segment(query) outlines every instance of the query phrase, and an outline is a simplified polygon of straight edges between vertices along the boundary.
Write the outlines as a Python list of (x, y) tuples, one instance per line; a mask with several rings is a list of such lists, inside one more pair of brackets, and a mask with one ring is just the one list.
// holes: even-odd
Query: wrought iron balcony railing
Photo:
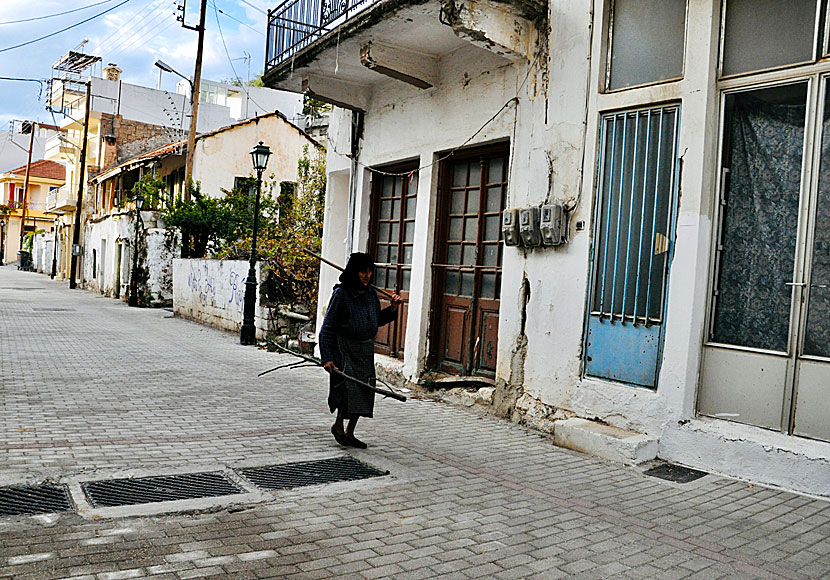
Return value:
[(278, 66), (307, 46), (352, 18), (380, 0), (287, 0), (268, 14), (268, 31), (266, 49), (266, 73)]

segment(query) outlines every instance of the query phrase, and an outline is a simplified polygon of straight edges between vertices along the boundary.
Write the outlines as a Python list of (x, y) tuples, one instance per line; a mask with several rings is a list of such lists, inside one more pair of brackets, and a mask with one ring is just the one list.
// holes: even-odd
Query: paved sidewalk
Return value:
[[(830, 579), (830, 503), (710, 475), (683, 486), (642, 475), (642, 468), (630, 468), (554, 447), (549, 438), (517, 426), (416, 395), (405, 403), (378, 399), (375, 419), (361, 421), (357, 431), (370, 445), (367, 450), (343, 450), (331, 438), (325, 373), (318, 369), (279, 371), (258, 379), (255, 374), (287, 360), (284, 356), (238, 345), (237, 337), (176, 318), (167, 310), (136, 309), (41, 276), (0, 266), (0, 486), (49, 480), (68, 484), (79, 511), (41, 516), (0, 517), (0, 578), (112, 580), (131, 578), (367, 578), (712, 579)], [(121, 508), (91, 508), (79, 490), (81, 481), (224, 470), (249, 492), (243, 495)], [(274, 492), (255, 489), (232, 469), (348, 455), (389, 472), (389, 476)]]

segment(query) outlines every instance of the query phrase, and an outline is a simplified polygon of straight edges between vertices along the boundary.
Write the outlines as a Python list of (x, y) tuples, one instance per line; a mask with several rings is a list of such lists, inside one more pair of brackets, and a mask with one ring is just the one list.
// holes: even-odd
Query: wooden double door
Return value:
[(493, 377), (495, 373), (498, 348), (498, 330), (503, 247), (501, 237), (501, 215), (505, 205), (508, 173), (508, 144), (453, 155), (442, 163), (439, 181), (438, 215), (433, 270), (433, 302), (430, 338), (431, 351), (430, 368), (457, 375)]

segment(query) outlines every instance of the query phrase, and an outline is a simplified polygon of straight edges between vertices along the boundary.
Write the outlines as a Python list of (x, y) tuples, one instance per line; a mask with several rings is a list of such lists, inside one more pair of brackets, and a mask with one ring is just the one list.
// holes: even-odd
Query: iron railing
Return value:
[(266, 45), (266, 60), (265, 73), (274, 69), (307, 46), (380, 0), (287, 0), (268, 14), (268, 31)]

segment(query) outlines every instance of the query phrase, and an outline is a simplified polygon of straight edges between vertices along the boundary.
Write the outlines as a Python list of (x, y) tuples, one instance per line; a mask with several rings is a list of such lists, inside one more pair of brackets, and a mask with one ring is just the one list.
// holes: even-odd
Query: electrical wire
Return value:
[[(220, 36), (227, 58), (236, 80), (240, 84), (240, 88), (245, 92), (246, 96), (256, 107), (264, 112), (266, 109), (260, 105), (251, 97), (249, 89), (245, 84), (243, 84), (238, 74), (237, 74), (228, 50), (218, 15), (218, 10), (214, 1), (213, 5), (217, 23), (217, 25)], [(245, 114), (247, 115), (247, 109)]]
[(57, 31), (29, 41), (12, 46), (0, 49), (0, 53), (6, 52), (20, 47), (27, 46), (54, 36), (71, 29), (86, 23), (118, 8), (131, 1), (132, 0), (123, 0), (119, 4), (77, 23)]
[(35, 17), (4, 22), (0, 22), (0, 25), (4, 25), (21, 23), (41, 20), (64, 15), (80, 11), (97, 6), (115, 1), (116, 0), (103, 0), (103, 1), (63, 12), (51, 14), (43, 16)]
[(113, 60), (115, 56), (120, 55), (142, 41), (148, 41), (153, 38), (157, 37), (176, 23), (176, 19), (171, 19), (166, 25), (162, 24), (162, 28), (152, 29), (162, 23), (166, 16), (172, 16), (161, 12), (150, 22), (140, 29), (135, 31), (125, 38), (125, 42), (120, 44), (113, 52), (109, 53), (108, 60)]
[(120, 38), (107, 48), (108, 60), (112, 60), (115, 55), (120, 55), (124, 50), (133, 46), (139, 41), (145, 39), (145, 35), (152, 33), (147, 39), (158, 35), (159, 31), (153, 29), (158, 25), (168, 16), (173, 16), (166, 12), (168, 6), (159, 4), (147, 15), (139, 25), (135, 26), (130, 30), (126, 32), (122, 29), (119, 32)]
[(217, 7), (214, 0), (211, 0), (211, 4), (215, 10), (216, 10), (224, 16), (241, 24), (249, 28), (260, 35), (265, 36), (263, 32), (244, 22), (240, 20), (225, 12)]
[[(143, 17), (139, 17), (139, 15), (158, 2), (162, 2), (164, 0), (149, 0), (143, 7), (135, 11), (127, 20), (128, 24), (127, 26), (131, 26), (137, 23), (144, 21)], [(112, 33), (96, 44), (94, 49), (89, 52), (92, 54), (98, 54), (102, 47), (108, 45), (111, 40), (117, 36), (123, 35), (124, 31), (122, 27), (116, 27)], [(153, 8), (149, 11), (151, 12), (156, 8)]]
[(240, 2), (247, 5), (263, 14), (267, 15), (267, 12), (256, 6), (245, 0), (237, 0), (235, 1)]
[[(539, 53), (529, 67), (527, 73), (517, 89), (517, 94), (510, 99), (475, 132), (461, 144), (451, 149), (443, 155), (431, 163), (419, 167), (410, 171), (400, 172), (389, 172), (374, 168), (357, 161), (357, 165), (376, 174), (391, 176), (404, 176), (408, 177), (417, 172), (431, 167), (453, 155), (455, 152), (464, 147), (472, 141), (492, 122), (505, 110), (512, 104), (519, 105), (519, 95), (531, 74), (538, 64), (541, 53)], [(352, 155), (343, 153), (337, 150), (334, 143), (327, 134), (326, 138), (332, 152), (343, 157), (350, 158)]]

